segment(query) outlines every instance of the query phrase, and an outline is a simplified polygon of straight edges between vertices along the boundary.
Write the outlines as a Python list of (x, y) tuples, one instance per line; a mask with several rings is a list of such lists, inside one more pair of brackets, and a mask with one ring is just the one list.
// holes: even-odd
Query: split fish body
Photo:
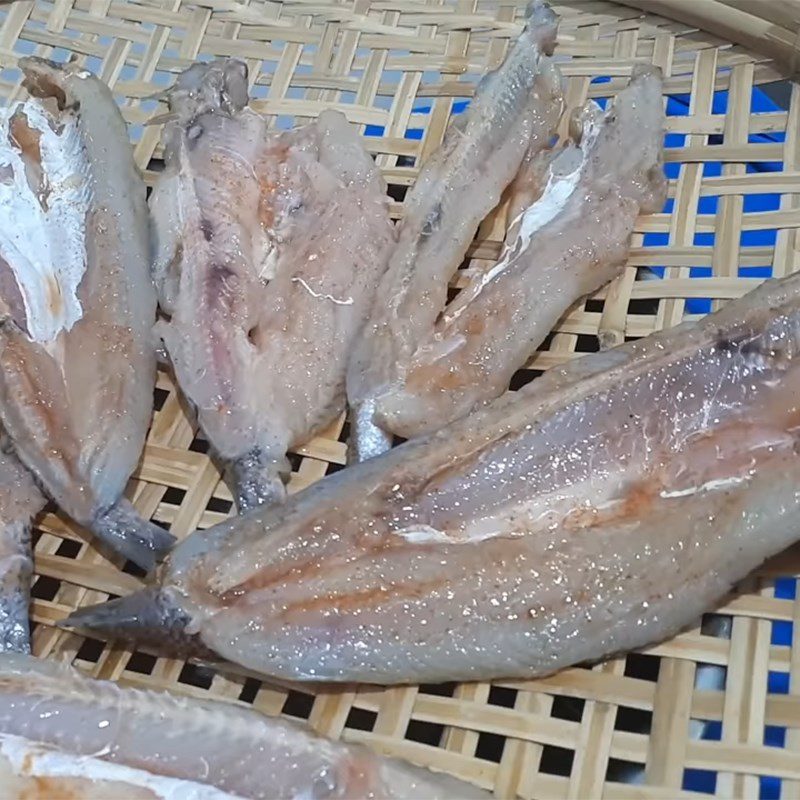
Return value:
[(314, 123), (289, 132), (268, 132), (266, 120), (247, 107), (247, 71), (242, 61), (226, 60), (196, 65), (181, 76), (170, 94), (171, 115), (164, 136), (167, 166), (151, 198), (156, 244), (155, 275), (162, 307), (171, 317), (159, 327), (182, 389), (197, 408), (199, 422), (214, 448), (229, 463), (240, 510), (283, 498), (288, 448), (303, 444), (344, 410), (344, 375), (347, 355), (363, 324), (394, 239), (385, 184), (355, 129), (338, 112), (326, 111)]
[[(656, 67), (637, 66), (629, 86), (620, 92), (605, 113), (591, 100), (577, 118), (580, 140), (550, 154), (540, 154), (523, 165), (510, 199), (509, 218), (513, 220), (501, 258), (491, 267), (475, 274), (446, 309), (405, 367), (399, 380), (375, 400), (375, 417), (381, 426), (407, 439), (430, 433), (507, 391), (511, 378), (529, 359), (570, 305), (621, 274), (638, 214), (660, 211), (666, 197), (666, 180), (662, 169), (663, 111), (662, 80)], [(527, 197), (542, 182), (545, 185), (532, 202)], [(541, 155), (549, 156), (542, 176)]]
[(218, 654), (261, 673), (291, 679), (393, 683), (533, 677), (656, 642), (692, 623), (753, 569), (800, 537), (800, 274), (768, 282), (710, 316), (604, 352), (580, 358), (444, 428), (335, 475), (297, 494), (279, 509), (228, 522), (189, 536), (171, 555), (155, 588), (75, 613), (68, 623), (134, 637), (144, 628), (159, 625), (152, 598), (182, 617), (184, 631)]
[(104, 544), (148, 569), (171, 545), (174, 539), (161, 528), (138, 517), (122, 492), (138, 462), (151, 416), (156, 361), (152, 328), (155, 321), (156, 298), (149, 272), (149, 228), (144, 184), (133, 160), (125, 123), (107, 86), (88, 72), (74, 65), (62, 67), (34, 58), (19, 61), (32, 98), (7, 110), (0, 124), (0, 295), (3, 319), (0, 329), (0, 417), (20, 459), (64, 511), (95, 534)]
[(385, 800), (405, 798), (482, 798), (488, 793), (455, 779), (374, 754), (364, 747), (326, 740), (305, 727), (287, 720), (270, 718), (241, 706), (124, 687), (112, 682), (89, 679), (68, 666), (17, 655), (0, 655), (0, 795), (11, 800), (29, 800), (34, 797), (68, 797), (75, 800), (257, 800), (299, 800), (306, 798)]
[(446, 303), (448, 283), (462, 261), (480, 223), (499, 202), (506, 186), (513, 180), (526, 155), (549, 147), (563, 109), (560, 73), (549, 56), (555, 44), (557, 17), (547, 5), (536, 1), (529, 7), (525, 27), (500, 67), (483, 77), (467, 110), (453, 119), (439, 148), (424, 162), (416, 181), (406, 197), (397, 242), (379, 286), (374, 307), (348, 365), (347, 392), (352, 411), (351, 459), (360, 461), (385, 451), (391, 444), (391, 429), (384, 428), (375, 404), (401, 379), (419, 346), (425, 341)]

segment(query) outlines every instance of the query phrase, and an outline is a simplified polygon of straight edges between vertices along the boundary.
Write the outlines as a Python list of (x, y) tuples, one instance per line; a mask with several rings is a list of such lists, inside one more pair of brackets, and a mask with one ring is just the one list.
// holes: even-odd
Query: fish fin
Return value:
[(176, 655), (210, 654), (196, 636), (185, 632), (190, 619), (169, 593), (156, 586), (149, 586), (130, 595), (76, 610), (56, 624), (61, 628), (85, 630), (132, 642), (148, 644)]
[(286, 458), (277, 460), (269, 456), (263, 448), (255, 447), (242, 456), (231, 460), (229, 465), (230, 479), (233, 486), (233, 492), (239, 513), (243, 513), (258, 507), (283, 502), (287, 496), (283, 475), (289, 475), (291, 468)]
[(391, 449), (393, 441), (393, 435), (381, 428), (374, 420), (374, 414), (375, 404), (374, 400), (367, 400), (352, 409), (350, 435), (348, 443), (347, 458), (348, 464), (359, 463), (379, 455)]
[(148, 572), (171, 550), (177, 540), (173, 535), (148, 520), (142, 518), (127, 499), (123, 498), (108, 510), (94, 519), (89, 527), (98, 538), (115, 552), (124, 556)]

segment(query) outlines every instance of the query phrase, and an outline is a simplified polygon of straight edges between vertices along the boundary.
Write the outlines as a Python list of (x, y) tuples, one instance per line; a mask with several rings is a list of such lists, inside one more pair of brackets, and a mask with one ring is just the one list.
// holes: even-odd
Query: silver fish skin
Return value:
[(30, 474), (14, 455), (8, 442), (0, 440), (0, 653), (11, 652), (30, 652), (29, 615), (30, 588), (33, 571), (30, 524), (32, 519), (44, 506), (45, 500), (35, 484)]
[(91, 531), (102, 543), (148, 570), (175, 540), (166, 531), (138, 517), (122, 493), (139, 460), (151, 415), (155, 374), (154, 321), (157, 301), (149, 272), (149, 227), (144, 184), (134, 162), (125, 124), (110, 91), (100, 80), (76, 65), (61, 67), (41, 59), (25, 58), (19, 60), (31, 98), (5, 111), (0, 126), (0, 417), (19, 457), (57, 504), (70, 516)]
[[(441, 430), (308, 487), (277, 512), (251, 516), (190, 535), (171, 555), (161, 576), (161, 601), (186, 615), (187, 629), (220, 655), (262, 673), (294, 679), (394, 683), (540, 676), (574, 664), (641, 647), (674, 634), (720, 600), (739, 579), (800, 536), (800, 273), (767, 283), (702, 320), (573, 361)], [(100, 608), (77, 611), (73, 623), (113, 630), (113, 614)], [(142, 602), (141, 594), (123, 598), (128, 608)]]
[(7, 654), (0, 656), (0, 795), (11, 800), (42, 796), (87, 800), (145, 798), (161, 800), (301, 800), (308, 798), (398, 800), (402, 798), (489, 798), (488, 793), (461, 781), (373, 753), (364, 747), (326, 740), (300, 724), (261, 715), (250, 708), (124, 687), (112, 682), (89, 679), (70, 667), (25, 656)]
[[(542, 195), (517, 212), (511, 199), (512, 227), (500, 260), (487, 270), (476, 273), (447, 308), (405, 367), (401, 379), (375, 400), (374, 417), (382, 428), (409, 439), (432, 432), (505, 392), (515, 372), (524, 365), (563, 314), (578, 299), (594, 291), (622, 273), (635, 221), (640, 214), (660, 211), (666, 198), (667, 183), (662, 168), (662, 145), (664, 132), (663, 87), (659, 68), (637, 65), (629, 84), (605, 113), (591, 100), (578, 117), (580, 144), (569, 144), (550, 159)], [(529, 167), (535, 173), (540, 167), (534, 158)]]
[(557, 16), (545, 3), (533, 2), (529, 8), (525, 27), (500, 67), (483, 78), (467, 111), (453, 119), (438, 150), (426, 161), (405, 200), (397, 243), (378, 289), (372, 313), (347, 367), (347, 394), (352, 411), (351, 460), (361, 461), (387, 450), (391, 444), (391, 432), (383, 429), (375, 418), (376, 400), (399, 380), (415, 352), (429, 334), (446, 303), (448, 282), (462, 261), (480, 223), (499, 202), (504, 189), (513, 179), (527, 153), (549, 146), (563, 109), (560, 72), (548, 56), (555, 46)]
[(313, 124), (285, 133), (268, 132), (266, 120), (247, 107), (246, 67), (240, 62), (225, 60), (191, 67), (168, 96), (173, 118), (165, 129), (166, 168), (151, 198), (157, 253), (155, 273), (162, 306), (171, 318), (159, 327), (183, 391), (197, 408), (200, 425), (218, 454), (229, 463), (239, 510), (284, 498), (288, 449), (304, 443), (345, 409), (344, 377), (347, 357), (363, 325), (395, 238), (384, 181), (353, 126), (339, 112), (325, 111)]

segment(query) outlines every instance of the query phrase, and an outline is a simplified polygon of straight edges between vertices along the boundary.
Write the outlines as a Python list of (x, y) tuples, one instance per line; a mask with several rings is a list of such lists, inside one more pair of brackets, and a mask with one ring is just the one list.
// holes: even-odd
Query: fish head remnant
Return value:
[(170, 110), (179, 125), (186, 126), (193, 120), (207, 113), (220, 112), (233, 116), (248, 105), (248, 69), (245, 62), (235, 58), (224, 58), (208, 62), (196, 63), (180, 74), (173, 85), (165, 93)]

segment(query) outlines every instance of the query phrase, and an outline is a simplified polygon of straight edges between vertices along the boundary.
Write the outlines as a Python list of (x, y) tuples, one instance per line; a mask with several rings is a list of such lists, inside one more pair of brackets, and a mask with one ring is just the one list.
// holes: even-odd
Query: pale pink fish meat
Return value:
[(326, 740), (304, 726), (284, 719), (270, 718), (243, 706), (123, 687), (108, 681), (92, 680), (69, 666), (13, 654), (0, 655), (0, 795), (6, 800), (30, 800), (35, 797), (80, 800), (140, 799), (157, 800), (360, 800), (489, 798), (488, 792), (453, 778), (378, 755), (364, 747)]
[(153, 330), (157, 302), (149, 270), (149, 228), (144, 183), (133, 160), (126, 125), (107, 86), (76, 64), (62, 67), (38, 59), (20, 59), (30, 99), (7, 110), (0, 121), (0, 305), (4, 321), (0, 329), (0, 416), (17, 454), (48, 493), (68, 515), (92, 531), (106, 545), (148, 569), (171, 545), (174, 538), (161, 528), (138, 517), (122, 493), (139, 460), (151, 415), (156, 366)]
[(198, 410), (199, 421), (212, 446), (229, 463), (240, 510), (284, 497), (282, 476), (289, 472), (286, 450), (304, 443), (345, 409), (344, 378), (347, 355), (363, 325), (395, 237), (383, 178), (354, 129), (339, 112), (325, 111), (314, 124), (286, 133), (267, 132), (267, 121), (247, 106), (246, 66), (239, 61), (229, 60), (195, 65), (182, 75), (169, 95), (172, 118), (165, 127), (166, 167), (151, 200), (157, 240), (156, 277), (162, 308), (172, 317), (159, 327), (182, 389)]
[[(662, 163), (664, 118), (661, 74), (655, 67), (636, 66), (631, 82), (604, 114), (592, 100), (583, 108), (578, 121), (580, 144), (568, 144), (551, 159), (545, 176), (537, 176), (533, 182), (546, 181), (542, 195), (518, 211), (530, 189), (531, 180), (522, 180), (521, 196), (511, 200), (513, 226), (500, 259), (490, 268), (474, 275), (437, 321), (431, 333), (404, 365), (398, 381), (376, 399), (374, 416), (382, 428), (408, 438), (431, 432), (506, 392), (514, 372), (521, 369), (570, 305), (622, 273), (632, 231), (638, 214), (660, 211), (667, 195)], [(535, 174), (542, 167), (534, 158), (527, 168)]]
[(29, 652), (29, 610), (30, 588), (33, 571), (30, 524), (33, 516), (38, 513), (45, 504), (45, 500), (36, 486), (30, 474), (11, 451), (9, 443), (0, 434), (0, 652)]
[(800, 536), (800, 273), (767, 283), (707, 318), (571, 362), (435, 433), (312, 485), (278, 510), (229, 522), (190, 536), (169, 556), (157, 588), (74, 614), (71, 623), (120, 633), (120, 621), (134, 633), (170, 614), (214, 652), (261, 673), (295, 679), (389, 683), (529, 677), (647, 645), (677, 632), (719, 601), (735, 582)]
[(363, 460), (386, 450), (391, 445), (391, 434), (375, 419), (376, 400), (401, 379), (414, 355), (430, 333), (447, 300), (448, 283), (462, 261), (481, 221), (499, 202), (504, 189), (513, 180), (525, 156), (549, 146), (563, 109), (560, 72), (549, 57), (555, 44), (557, 17), (547, 5), (536, 1), (529, 7), (525, 27), (500, 67), (483, 78), (468, 109), (451, 122), (441, 146), (424, 164), (404, 203), (404, 214), (387, 270), (381, 280), (370, 319), (355, 348), (348, 367), (347, 394), (353, 412), (350, 459)]

